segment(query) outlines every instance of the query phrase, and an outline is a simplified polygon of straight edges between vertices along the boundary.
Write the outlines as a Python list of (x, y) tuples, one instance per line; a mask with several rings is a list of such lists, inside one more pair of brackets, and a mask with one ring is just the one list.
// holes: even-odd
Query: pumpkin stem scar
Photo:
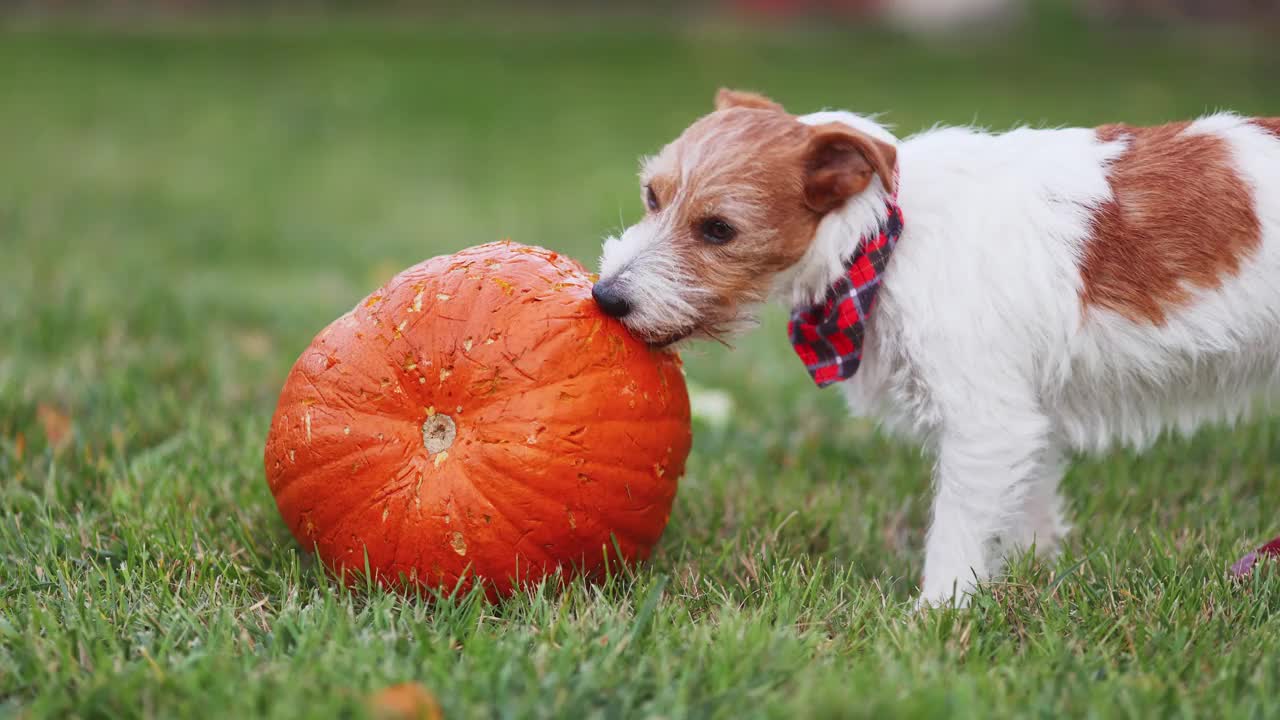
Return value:
[(450, 448), (456, 436), (456, 424), (450, 416), (442, 413), (435, 413), (423, 423), (422, 429), (424, 446), (430, 454), (435, 454)]

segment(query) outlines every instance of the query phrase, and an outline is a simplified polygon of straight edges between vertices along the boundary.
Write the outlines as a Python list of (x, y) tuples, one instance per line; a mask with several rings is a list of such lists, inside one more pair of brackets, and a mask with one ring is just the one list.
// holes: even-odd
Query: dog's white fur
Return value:
[[(997, 548), (1028, 547), (1051, 553), (1068, 528), (1057, 486), (1069, 453), (1102, 450), (1121, 444), (1141, 449), (1166, 430), (1189, 432), (1209, 421), (1236, 421), (1280, 382), (1280, 140), (1236, 115), (1220, 114), (1200, 119), (1187, 132), (1217, 134), (1230, 145), (1240, 177), (1251, 190), (1262, 230), (1260, 247), (1218, 289), (1187, 288), (1193, 300), (1169, 311), (1164, 325), (1136, 321), (1099, 307), (1082, 308), (1080, 268), (1094, 209), (1111, 198), (1107, 167), (1125, 149), (1126, 141), (1105, 142), (1089, 129), (1019, 129), (997, 135), (969, 128), (938, 128), (900, 142), (878, 123), (850, 113), (824, 112), (799, 118), (808, 125), (840, 122), (898, 147), (899, 201), (906, 225), (884, 276), (879, 304), (870, 323), (860, 372), (839, 386), (854, 414), (871, 416), (928, 446), (936, 454), (934, 514), (926, 545), (922, 603), (959, 602), (1000, 569)], [(823, 220), (802, 260), (778, 277), (774, 294), (788, 306), (820, 298), (854, 249), (849, 241), (874, 229), (883, 216), (885, 187), (878, 180)], [(602, 275), (628, 268), (630, 287), (641, 288), (636, 312), (693, 317), (683, 288), (697, 287), (664, 252), (661, 229), (636, 226), (605, 246)]]

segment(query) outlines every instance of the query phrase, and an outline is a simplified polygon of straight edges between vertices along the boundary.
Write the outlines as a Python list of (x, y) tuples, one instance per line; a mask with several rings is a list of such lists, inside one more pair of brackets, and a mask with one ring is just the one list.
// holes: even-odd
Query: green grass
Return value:
[[(335, 588), (289, 538), (262, 479), (262, 443), (284, 373), (314, 333), (395, 271), (425, 257), (508, 236), (593, 260), (601, 235), (640, 214), (634, 159), (656, 149), (708, 106), (717, 84), (762, 88), (798, 111), (830, 105), (881, 112), (904, 133), (944, 122), (1056, 125), (1163, 121), (1226, 106), (1248, 113), (1280, 115), (1280, 61), (1268, 44), (1227, 38), (1095, 37), (1052, 27), (1012, 41), (926, 46), (881, 33), (601, 28), (524, 34), (478, 24), (417, 30), (312, 26), (114, 35), (86, 30), (5, 31), (0, 44), (0, 715), (112, 717), (361, 715), (370, 690), (411, 679), (434, 690), (449, 717), (1216, 716), (1280, 717), (1280, 571), (1235, 584), (1223, 578), (1227, 563), (1277, 530), (1273, 500), (1280, 495), (1280, 420), (1163, 442), (1142, 457), (1121, 453), (1075, 465), (1065, 487), (1079, 522), (1062, 559), (1047, 565), (1024, 559), (965, 612), (910, 613), (925, 523), (928, 459), (845, 417), (835, 392), (816, 392), (786, 344), (776, 312), (733, 353), (714, 346), (686, 356), (691, 381), (731, 394), (737, 407), (726, 428), (695, 424), (695, 446), (667, 533), (651, 564), (601, 585), (540, 592), (493, 607), (474, 599), (436, 601)], [(51, 408), (71, 419), (71, 436), (57, 449), (45, 439)]]

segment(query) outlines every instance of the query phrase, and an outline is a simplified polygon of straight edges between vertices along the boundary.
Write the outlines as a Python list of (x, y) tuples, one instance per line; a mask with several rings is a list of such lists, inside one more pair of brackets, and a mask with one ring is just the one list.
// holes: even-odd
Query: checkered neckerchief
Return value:
[(886, 201), (888, 214), (876, 233), (861, 238), (857, 249), (846, 263), (846, 272), (829, 287), (824, 301), (811, 306), (793, 308), (789, 325), (789, 333), (792, 344), (818, 386), (824, 387), (852, 376), (859, 367), (867, 319), (873, 310), (883, 271), (902, 231), (903, 217), (895, 198), (891, 197)]

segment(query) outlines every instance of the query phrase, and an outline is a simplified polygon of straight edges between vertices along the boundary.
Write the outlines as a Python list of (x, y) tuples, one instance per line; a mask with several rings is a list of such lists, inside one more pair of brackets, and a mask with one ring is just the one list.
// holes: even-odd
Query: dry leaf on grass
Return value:
[(420, 684), (411, 682), (393, 685), (376, 692), (370, 697), (369, 702), (373, 716), (381, 720), (443, 720), (443, 716), (435, 696)]
[(1237, 579), (1242, 579), (1249, 575), (1260, 560), (1268, 556), (1280, 557), (1280, 536), (1254, 551), (1247, 554), (1230, 567), (1229, 572), (1230, 576)]
[(55, 450), (61, 450), (68, 444), (71, 438), (72, 421), (67, 415), (57, 408), (48, 404), (42, 403), (37, 406), (37, 420), (41, 426), (49, 446)]

